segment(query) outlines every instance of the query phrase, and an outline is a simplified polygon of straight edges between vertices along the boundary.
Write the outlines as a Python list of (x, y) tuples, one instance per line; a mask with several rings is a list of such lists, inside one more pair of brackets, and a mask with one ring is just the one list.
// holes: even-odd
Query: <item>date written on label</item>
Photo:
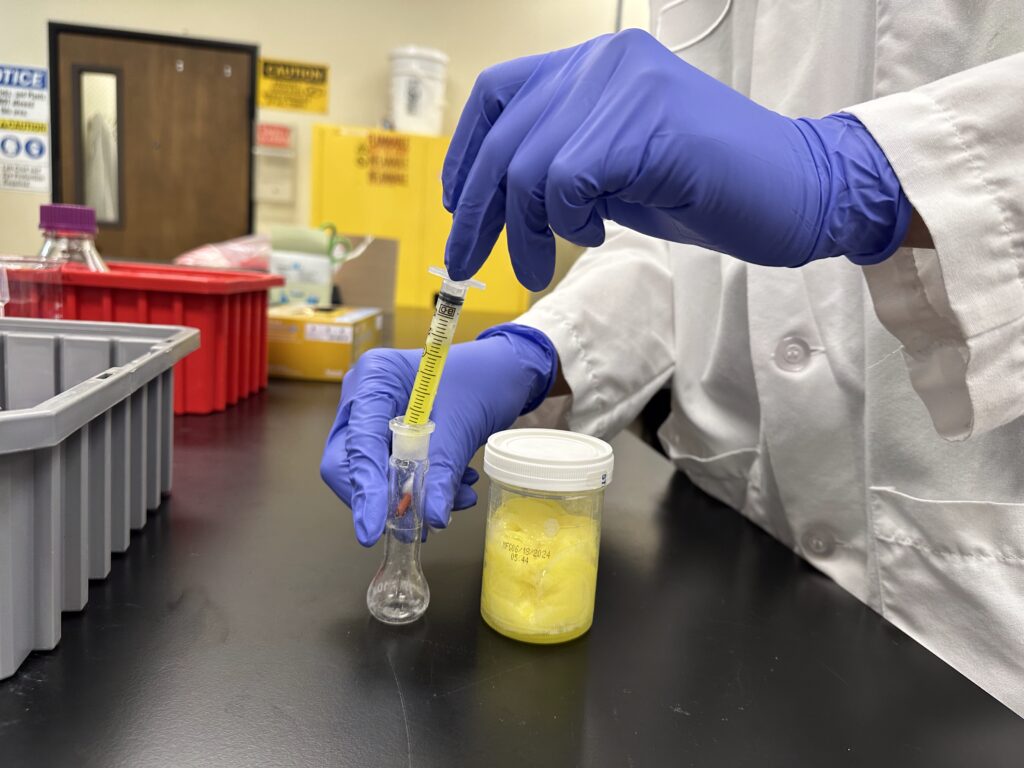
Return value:
[(502, 544), (503, 550), (507, 551), (512, 562), (521, 562), (525, 564), (530, 562), (530, 558), (549, 560), (551, 555), (550, 550), (539, 547), (531, 547), (508, 541), (503, 539)]

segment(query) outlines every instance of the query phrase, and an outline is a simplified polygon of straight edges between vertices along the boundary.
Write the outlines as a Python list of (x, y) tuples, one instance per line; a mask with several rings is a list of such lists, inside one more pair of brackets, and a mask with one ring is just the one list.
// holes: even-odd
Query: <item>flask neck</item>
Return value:
[(420, 570), (420, 549), (422, 534), (422, 524), (414, 527), (394, 524), (390, 519), (384, 529), (385, 546), (384, 559), (387, 564), (400, 564)]
[(385, 530), (385, 558), (391, 556), (416, 558), (418, 568), (419, 551), (423, 529), (423, 468), (410, 466), (412, 462), (398, 462), (392, 460), (393, 472)]

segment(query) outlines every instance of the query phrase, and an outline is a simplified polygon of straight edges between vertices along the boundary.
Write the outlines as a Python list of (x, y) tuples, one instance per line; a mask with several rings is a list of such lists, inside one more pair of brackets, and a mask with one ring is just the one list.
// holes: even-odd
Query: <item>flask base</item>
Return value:
[(429, 603), (429, 594), (425, 596), (403, 593), (373, 594), (373, 585), (367, 595), (367, 606), (372, 616), (385, 624), (397, 625), (408, 624), (416, 621), (424, 615)]

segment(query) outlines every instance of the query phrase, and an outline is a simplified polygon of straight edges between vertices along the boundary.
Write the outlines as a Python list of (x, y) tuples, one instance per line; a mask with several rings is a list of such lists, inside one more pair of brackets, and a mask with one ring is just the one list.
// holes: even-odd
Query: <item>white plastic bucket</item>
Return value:
[(404, 46), (392, 50), (390, 54), (391, 74), (390, 99), (390, 119), (395, 131), (429, 135), (442, 135), (448, 56), (439, 50), (415, 46)]

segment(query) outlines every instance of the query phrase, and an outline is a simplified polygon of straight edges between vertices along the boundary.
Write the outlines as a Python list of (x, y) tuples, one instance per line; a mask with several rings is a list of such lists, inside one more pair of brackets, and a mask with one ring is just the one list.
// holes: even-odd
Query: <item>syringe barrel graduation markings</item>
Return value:
[(423, 353), (411, 393), (405, 419), (406, 424), (425, 424), (429, 419), (447, 355), (453, 339), (465, 297), (470, 288), (484, 289), (485, 285), (477, 280), (451, 281), (443, 268), (431, 267), (429, 272), (442, 278), (442, 283)]

